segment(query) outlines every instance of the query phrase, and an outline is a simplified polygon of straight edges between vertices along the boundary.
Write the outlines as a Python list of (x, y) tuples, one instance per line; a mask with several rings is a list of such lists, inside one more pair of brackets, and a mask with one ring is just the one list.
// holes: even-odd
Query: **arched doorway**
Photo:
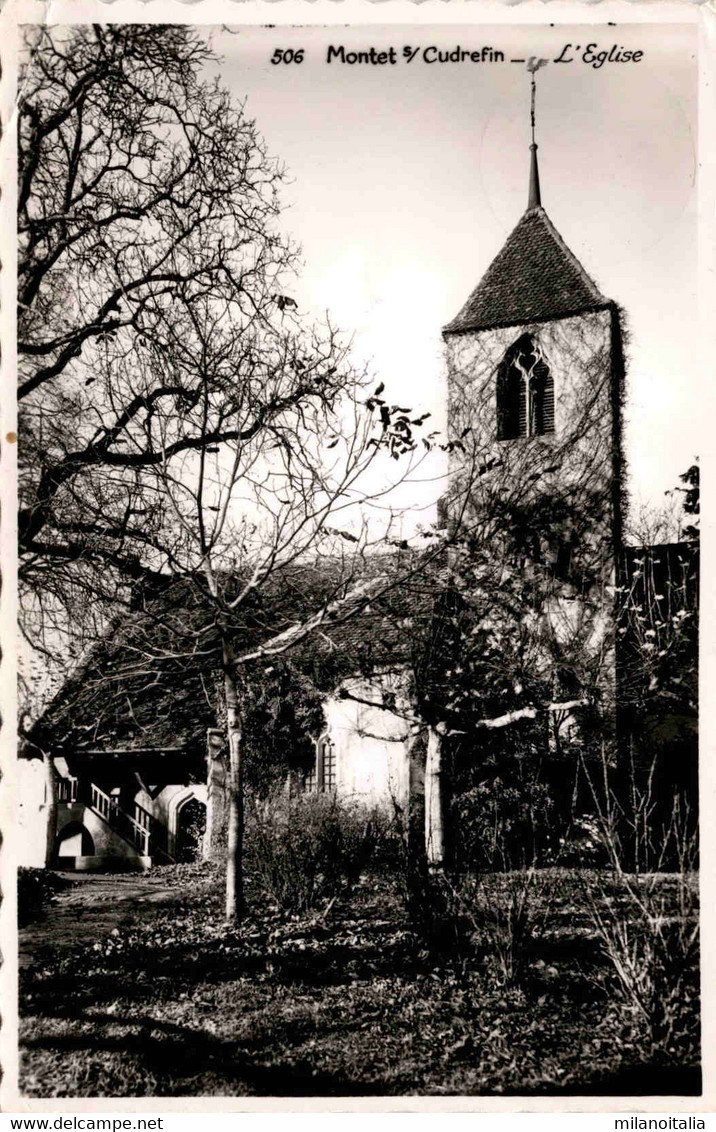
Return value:
[(175, 861), (184, 863), (193, 861), (201, 856), (202, 843), (206, 826), (206, 804), (194, 796), (190, 796), (178, 807), (176, 818)]
[(72, 821), (63, 827), (58, 836), (56, 846), (56, 855), (58, 859), (92, 856), (96, 853), (91, 835), (84, 825), (78, 821)]

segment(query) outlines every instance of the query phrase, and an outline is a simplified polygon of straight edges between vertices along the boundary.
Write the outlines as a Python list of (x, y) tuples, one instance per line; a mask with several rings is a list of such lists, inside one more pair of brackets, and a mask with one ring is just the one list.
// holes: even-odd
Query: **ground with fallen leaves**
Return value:
[[(289, 916), (249, 892), (249, 913), (239, 928), (222, 924), (220, 875), (198, 864), (157, 869), (144, 876), (87, 877), (59, 893), (45, 915), (21, 931), (21, 1089), (33, 1097), (464, 1095), (694, 1094), (700, 1092), (697, 1019), (687, 1035), (660, 1049), (648, 1040), (638, 1009), (622, 995), (594, 930), (594, 900), (613, 909), (624, 898), (618, 877), (556, 869), (545, 871), (529, 898), (536, 902), (529, 931), (513, 941), (523, 953), (498, 955), (477, 940), (465, 950), (426, 935), (408, 914), (396, 879), (370, 873), (333, 903), (327, 915)], [(498, 876), (485, 880), (497, 905), (508, 881)], [(664, 877), (663, 890), (668, 897), (672, 880)]]

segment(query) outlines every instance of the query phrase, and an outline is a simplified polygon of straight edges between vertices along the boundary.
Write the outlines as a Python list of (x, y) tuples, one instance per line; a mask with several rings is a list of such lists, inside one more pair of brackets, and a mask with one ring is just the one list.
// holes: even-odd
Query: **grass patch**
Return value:
[[(689, 1005), (696, 1024), (674, 1036), (667, 1052), (646, 1039), (645, 1019), (624, 992), (595, 925), (594, 908), (612, 917), (616, 909), (638, 928), (627, 885), (617, 874), (551, 869), (526, 882), (523, 873), (481, 877), (462, 892), (464, 927), (461, 946), (426, 937), (408, 911), (394, 880), (367, 872), (332, 905), (329, 915), (282, 911), (249, 885), (249, 915), (238, 929), (221, 924), (221, 877), (198, 865), (159, 869), (138, 883), (163, 895), (163, 902), (136, 905), (131, 920), (96, 938), (85, 917), (85, 942), (38, 952), (22, 974), (22, 1089), (34, 1097), (230, 1095), (280, 1096), (699, 1093), (698, 1002)], [(674, 876), (654, 879), (662, 907), (678, 912), (679, 888)]]

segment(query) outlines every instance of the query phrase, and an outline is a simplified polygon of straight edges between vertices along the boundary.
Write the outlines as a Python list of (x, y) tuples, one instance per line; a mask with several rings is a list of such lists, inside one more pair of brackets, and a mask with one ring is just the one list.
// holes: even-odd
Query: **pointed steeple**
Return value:
[(525, 213), (459, 313), (444, 329), (447, 334), (557, 318), (602, 308), (608, 304), (606, 299), (559, 235), (540, 205)]
[(605, 308), (610, 304), (561, 238), (542, 207), (535, 135), (535, 72), (548, 61), (532, 56), (526, 65), (531, 77), (531, 135), (529, 189), (527, 209), (457, 316), (443, 329), (443, 333), (450, 334), (549, 320)]
[(533, 142), (530, 146), (531, 155), (530, 160), (530, 175), (529, 180), (528, 211), (536, 208), (541, 207), (541, 201), (539, 175), (537, 156), (537, 144)]
[(541, 207), (541, 200), (537, 153), (537, 146), (535, 138), (535, 107), (536, 89), (535, 74), (542, 66), (546, 65), (547, 60), (531, 56), (527, 64), (527, 68), (531, 78), (530, 86), (531, 98), (530, 112), (531, 130), (529, 190), (527, 211)]

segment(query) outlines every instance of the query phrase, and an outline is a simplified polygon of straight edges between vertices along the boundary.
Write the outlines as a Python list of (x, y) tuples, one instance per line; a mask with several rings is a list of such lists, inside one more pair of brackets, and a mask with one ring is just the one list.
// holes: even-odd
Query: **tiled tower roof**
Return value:
[(507, 326), (563, 317), (605, 307), (608, 302), (568, 248), (541, 206), (528, 208), (458, 315), (445, 327), (443, 333), (448, 334)]

